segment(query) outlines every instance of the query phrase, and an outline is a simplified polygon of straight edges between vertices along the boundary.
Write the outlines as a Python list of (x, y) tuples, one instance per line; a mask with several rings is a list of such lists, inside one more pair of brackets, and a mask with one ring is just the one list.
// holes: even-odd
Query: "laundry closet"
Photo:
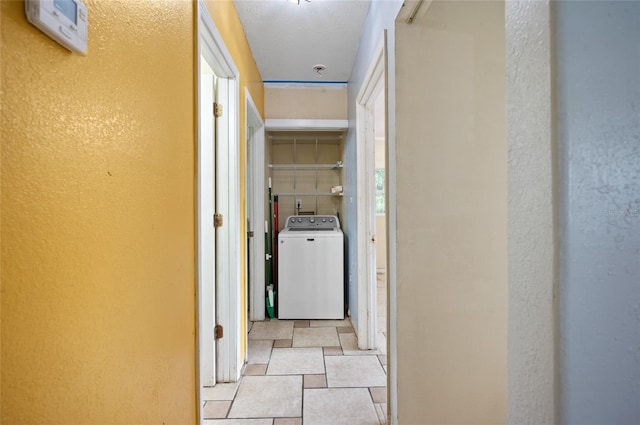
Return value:
[(292, 319), (342, 319), (345, 311), (344, 270), (344, 244), (342, 222), (344, 216), (345, 172), (344, 144), (347, 127), (347, 84), (265, 84), (265, 181), (266, 185), (265, 216), (269, 218), (267, 244), (267, 309), (269, 317)]
[(303, 130), (294, 131), (272, 131), (267, 133), (267, 146), (270, 151), (270, 162), (267, 166), (271, 174), (272, 194), (278, 197), (279, 207), (279, 219), (277, 228), (282, 229), (287, 216), (302, 215), (332, 215), (341, 216), (342, 199), (344, 194), (343, 178), (344, 166), (342, 155), (344, 134), (340, 131), (328, 131), (322, 132)]
[[(344, 199), (346, 194), (344, 185), (346, 169), (344, 154), (345, 135), (348, 126), (347, 99), (347, 84), (319, 84), (265, 83), (265, 158), (266, 184), (270, 181), (273, 195), (278, 195), (279, 209), (279, 220), (276, 227), (282, 229), (286, 218), (291, 215), (328, 214), (342, 218), (344, 214)], [(265, 199), (265, 212), (268, 213), (268, 199)]]

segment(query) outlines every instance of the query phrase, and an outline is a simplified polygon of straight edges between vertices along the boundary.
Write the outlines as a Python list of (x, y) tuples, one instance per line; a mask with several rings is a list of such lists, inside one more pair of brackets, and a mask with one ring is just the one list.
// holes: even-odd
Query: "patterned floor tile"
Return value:
[(379, 420), (378, 415), (369, 395), (368, 389), (363, 388), (331, 388), (327, 389), (304, 389), (304, 404), (303, 421), (304, 425), (379, 425)]
[(244, 376), (238, 389), (237, 394), (229, 412), (228, 418), (255, 418), (298, 417), (302, 416), (302, 376)]

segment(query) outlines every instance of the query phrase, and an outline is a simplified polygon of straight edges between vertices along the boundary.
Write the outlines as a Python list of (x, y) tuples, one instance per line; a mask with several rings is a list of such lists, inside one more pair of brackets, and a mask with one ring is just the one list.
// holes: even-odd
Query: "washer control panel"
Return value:
[(301, 230), (339, 230), (340, 228), (339, 220), (336, 216), (328, 215), (311, 215), (309, 216), (289, 216), (287, 219), (285, 228), (292, 231)]

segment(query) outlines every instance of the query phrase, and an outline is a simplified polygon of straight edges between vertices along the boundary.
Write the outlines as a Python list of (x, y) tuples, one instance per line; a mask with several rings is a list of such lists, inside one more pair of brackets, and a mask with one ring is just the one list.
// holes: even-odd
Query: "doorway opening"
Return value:
[(373, 184), (371, 189), (373, 193), (369, 196), (373, 201), (370, 206), (374, 217), (372, 221), (371, 231), (375, 239), (375, 248), (372, 252), (375, 258), (371, 261), (375, 267), (375, 274), (376, 326), (375, 343), (377, 348), (386, 354), (387, 343), (386, 339), (387, 333), (387, 224), (386, 214), (387, 204), (386, 175), (387, 177), (386, 154), (387, 149), (385, 109), (386, 101), (384, 90), (381, 88), (373, 102), (374, 144), (374, 158), (372, 162), (373, 170), (369, 169), (367, 173), (373, 173)]
[[(369, 65), (356, 99), (356, 174), (358, 219), (357, 236), (357, 285), (358, 297), (357, 306), (359, 319), (357, 324), (358, 348), (362, 350), (382, 349), (385, 354), (383, 358), (387, 363), (387, 423), (397, 422), (397, 383), (396, 338), (395, 328), (397, 312), (395, 306), (395, 254), (396, 229), (395, 224), (396, 207), (395, 196), (395, 138), (389, 124), (392, 111), (388, 105), (393, 103), (393, 89), (388, 86), (389, 62), (387, 46), (387, 31), (385, 30)], [(384, 164), (384, 171), (377, 171), (378, 180), (376, 183), (376, 168), (382, 169)], [(384, 210), (375, 207), (384, 204)], [(384, 273), (377, 274), (379, 267), (381, 272), (383, 267)], [(376, 167), (376, 155), (380, 164)], [(376, 150), (376, 133), (378, 141)]]
[(386, 102), (387, 93), (386, 80), (386, 59), (385, 38), (384, 36), (365, 78), (357, 98), (356, 124), (357, 134), (357, 202), (359, 218), (358, 223), (358, 315), (358, 347), (363, 350), (381, 349), (386, 354), (387, 344), (387, 281), (387, 268), (388, 260), (386, 239), (388, 224), (386, 217), (388, 203), (387, 162), (388, 141)]

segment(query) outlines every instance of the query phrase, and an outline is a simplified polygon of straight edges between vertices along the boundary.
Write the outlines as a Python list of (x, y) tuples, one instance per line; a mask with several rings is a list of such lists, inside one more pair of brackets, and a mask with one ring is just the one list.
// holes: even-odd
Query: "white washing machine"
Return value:
[(287, 218), (285, 228), (278, 234), (278, 319), (344, 319), (344, 238), (337, 216), (316, 215), (314, 216), (292, 216)]

